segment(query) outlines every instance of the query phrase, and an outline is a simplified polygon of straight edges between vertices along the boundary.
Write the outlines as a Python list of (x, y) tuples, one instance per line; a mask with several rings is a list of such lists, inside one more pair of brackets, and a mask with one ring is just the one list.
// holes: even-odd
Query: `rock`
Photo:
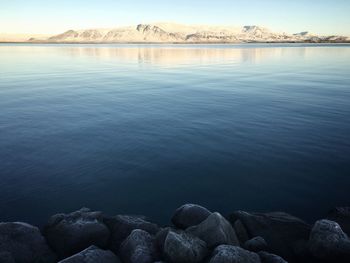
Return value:
[(105, 222), (109, 229), (111, 233), (110, 248), (116, 253), (118, 253), (118, 250), (121, 244), (130, 234), (133, 230), (138, 229), (144, 230), (154, 236), (160, 229), (157, 225), (149, 222), (140, 217), (124, 215), (118, 215), (113, 217), (105, 218)]
[(90, 246), (90, 247), (84, 250), (79, 253), (72, 256), (61, 261), (58, 262), (60, 263), (121, 263), (121, 262), (117, 256), (112, 252), (108, 250), (102, 250), (95, 246)]
[(337, 222), (345, 233), (349, 236), (350, 236), (350, 207), (337, 207), (339, 208), (335, 208), (330, 211), (327, 216), (326, 219)]
[(176, 210), (171, 220), (174, 225), (178, 228), (185, 229), (192, 226), (200, 224), (203, 221), (211, 214), (211, 212), (205, 208), (199, 205), (193, 204), (185, 204)]
[(40, 232), (38, 228), (28, 224), (19, 222), (10, 222), (6, 223), (0, 223), (0, 262), (4, 262), (8, 263), (12, 262), (21, 263), (38, 263), (36, 262), (45, 263), (56, 262), (56, 257), (47, 244), (45, 239)]
[[(300, 240), (296, 242), (294, 246), (294, 252), (296, 256), (297, 254), (298, 259), (297, 263), (311, 263), (314, 258), (312, 256), (309, 250), (308, 244), (308, 240)], [(291, 260), (290, 262), (292, 262)]]
[(149, 233), (143, 230), (138, 229), (131, 231), (131, 233), (121, 245), (119, 252), (120, 256), (124, 263), (150, 263), (154, 262), (156, 254), (155, 248), (153, 243), (154, 239)]
[(205, 241), (210, 248), (213, 248), (217, 246), (222, 244), (235, 245), (239, 245), (239, 242), (235, 232), (231, 225), (221, 214), (217, 213), (212, 213), (208, 218), (198, 225), (190, 227), (186, 231), (196, 236)]
[(106, 248), (110, 234), (110, 233), (107, 227), (103, 222), (103, 217), (101, 212), (92, 212), (88, 209), (85, 208), (69, 214), (58, 214), (51, 217), (45, 229), (45, 235), (50, 245), (59, 256), (61, 259), (77, 253), (92, 245), (95, 245), (101, 248)]
[(247, 231), (244, 226), (240, 220), (236, 220), (233, 225), (233, 227), (240, 242), (240, 243), (244, 244), (245, 242), (249, 240), (249, 236), (247, 232)]
[(266, 242), (262, 237), (258, 236), (258, 237), (253, 238), (249, 240), (244, 243), (244, 247), (245, 249), (253, 252), (257, 252), (265, 250), (266, 251), (268, 247)]
[(300, 262), (299, 256), (296, 252), (299, 245), (302, 241), (307, 242), (311, 228), (310, 226), (300, 219), (283, 212), (261, 213), (249, 213), (241, 211), (237, 211), (230, 216), (230, 221), (234, 223), (238, 219), (242, 222), (250, 238), (260, 236), (264, 238), (271, 252), (281, 256), (289, 261), (293, 261)]
[(200, 239), (196, 237), (181, 230), (174, 230), (168, 229), (163, 231), (162, 235), (163, 242), (161, 246), (162, 253), (165, 260), (174, 263), (195, 263), (200, 262), (204, 259), (208, 252), (206, 243)]
[(256, 253), (248, 251), (236, 246), (225, 245), (221, 245), (216, 248), (215, 249), (209, 262), (210, 263), (259, 263), (261, 262), (259, 257)]
[(350, 262), (350, 241), (348, 237), (342, 230), (338, 223), (328, 220), (318, 220), (315, 224), (311, 231), (309, 243), (309, 248), (312, 255), (316, 258), (325, 262)]
[(16, 263), (16, 262), (11, 253), (7, 252), (0, 252), (0, 262), (3, 263)]
[(164, 244), (166, 237), (167, 236), (169, 231), (179, 231), (181, 230), (177, 230), (170, 227), (165, 227), (167, 228), (163, 228), (156, 234), (155, 239), (155, 244), (157, 248), (161, 251), (163, 251)]
[(282, 258), (276, 255), (268, 253), (264, 251), (262, 251), (258, 253), (259, 257), (260, 255), (261, 263), (289, 263), (286, 261)]

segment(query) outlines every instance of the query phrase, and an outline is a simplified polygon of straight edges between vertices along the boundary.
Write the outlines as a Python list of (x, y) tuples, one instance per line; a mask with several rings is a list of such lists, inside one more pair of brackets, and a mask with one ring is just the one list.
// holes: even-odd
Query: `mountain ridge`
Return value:
[(26, 41), (31, 42), (58, 43), (260, 43), (276, 43), (293, 42), (330, 43), (345, 43), (350, 42), (350, 38), (345, 36), (329, 35), (331, 36), (319, 36), (305, 31), (293, 34), (273, 32), (267, 28), (255, 25), (249, 25), (241, 27), (225, 26), (184, 25), (168, 23), (155, 23), (153, 24), (139, 24), (135, 26), (119, 27), (108, 29), (97, 29), (69, 30), (60, 34), (41, 39), (35, 38), (31, 38)]

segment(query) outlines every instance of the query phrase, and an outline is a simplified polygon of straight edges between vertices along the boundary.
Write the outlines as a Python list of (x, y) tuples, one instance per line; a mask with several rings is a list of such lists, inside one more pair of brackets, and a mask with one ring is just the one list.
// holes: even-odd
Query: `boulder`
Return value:
[(147, 232), (143, 230), (137, 229), (132, 231), (130, 235), (124, 240), (120, 247), (119, 254), (121, 258), (124, 263), (151, 263), (155, 261), (156, 253), (154, 243), (154, 238)]
[(261, 263), (259, 256), (256, 253), (245, 250), (237, 246), (225, 245), (220, 245), (213, 251), (212, 256), (209, 262), (210, 263)]
[(184, 231), (180, 230), (174, 230), (168, 229), (163, 231), (161, 240), (163, 241), (161, 245), (161, 249), (163, 256), (165, 260), (174, 263), (197, 263), (202, 261), (206, 256), (208, 252), (206, 243), (200, 239)]
[(112, 252), (108, 250), (102, 250), (95, 246), (90, 246), (90, 247), (84, 250), (79, 253), (72, 256), (61, 261), (58, 262), (60, 263), (121, 263), (121, 262), (117, 256)]
[(164, 242), (169, 231), (179, 231), (181, 230), (177, 230), (170, 227), (166, 227), (164, 228), (163, 228), (156, 234), (155, 239), (155, 244), (158, 249), (158, 250), (162, 252), (164, 247)]
[(258, 236), (259, 237), (255, 237), (249, 240), (244, 243), (244, 247), (245, 249), (253, 252), (265, 251), (269, 248), (268, 247), (266, 242), (262, 237)]
[(16, 263), (16, 262), (14, 258), (10, 252), (5, 252), (1, 251), (0, 254), (0, 262), (3, 263)]
[(88, 209), (84, 208), (80, 210), (69, 214), (58, 214), (51, 217), (44, 231), (46, 237), (50, 245), (61, 259), (75, 254), (93, 245), (103, 248), (107, 246), (110, 233), (107, 227), (103, 222), (103, 217), (101, 212), (92, 212)]
[(311, 231), (309, 243), (309, 248), (312, 255), (319, 260), (323, 262), (338, 262), (336, 263), (345, 262), (350, 262), (350, 241), (348, 237), (342, 230), (338, 223), (328, 220), (318, 220), (315, 224)]
[(145, 220), (141, 217), (125, 215), (117, 215), (117, 216), (105, 218), (104, 221), (110, 230), (111, 234), (110, 245), (111, 250), (117, 253), (119, 248), (121, 244), (130, 234), (133, 230), (138, 229), (144, 230), (152, 235), (154, 235), (160, 230), (158, 226)]
[(45, 239), (42, 235), (37, 227), (25, 223), (17, 222), (9, 222), (7, 223), (0, 223), (0, 262), (9, 263), (13, 262), (20, 263), (45, 263), (56, 262), (56, 257), (47, 244)]
[(301, 251), (300, 244), (307, 241), (310, 233), (311, 227), (306, 223), (300, 219), (283, 212), (261, 213), (249, 213), (241, 211), (237, 211), (230, 215), (230, 220), (233, 224), (236, 220), (240, 220), (244, 226), (250, 238), (260, 236), (265, 240), (271, 252), (281, 256), (289, 261), (299, 262), (299, 256), (296, 251)]
[(203, 240), (207, 243), (208, 247), (213, 248), (217, 246), (222, 244), (233, 245), (239, 245), (239, 242), (235, 232), (231, 225), (221, 214), (217, 213), (212, 213), (209, 217), (199, 224), (200, 225), (190, 227), (185, 231), (198, 237)]
[(327, 219), (337, 222), (345, 233), (349, 236), (350, 236), (350, 207), (339, 207), (332, 209), (328, 214), (326, 218)]
[(207, 209), (199, 205), (193, 204), (185, 204), (177, 209), (174, 214), (171, 220), (174, 225), (178, 228), (185, 229), (192, 226), (200, 224), (203, 221), (212, 213)]
[(262, 263), (289, 263), (286, 261), (282, 258), (276, 255), (272, 254), (269, 253), (264, 251), (261, 251), (257, 254), (260, 256), (261, 262)]
[(249, 236), (247, 232), (247, 231), (244, 226), (240, 220), (236, 220), (233, 224), (233, 227), (239, 240), (241, 244), (243, 244), (247, 241), (249, 240)]

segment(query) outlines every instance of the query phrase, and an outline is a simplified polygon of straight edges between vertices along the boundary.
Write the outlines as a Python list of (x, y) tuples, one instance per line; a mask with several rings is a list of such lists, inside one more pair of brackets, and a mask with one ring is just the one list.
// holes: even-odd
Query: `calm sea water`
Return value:
[(126, 213), (143, 214), (161, 223), (166, 223), (177, 206), (187, 202), (198, 203), (225, 214), (235, 210), (262, 211), (282, 210), (311, 221), (322, 216), (332, 207), (338, 205), (350, 205), (350, 45), (207, 45), (197, 46), (175, 45), (45, 45), (1, 44), (0, 49), (0, 217), (1, 221), (20, 220), (42, 225), (52, 213), (73, 211), (85, 206), (112, 214)]

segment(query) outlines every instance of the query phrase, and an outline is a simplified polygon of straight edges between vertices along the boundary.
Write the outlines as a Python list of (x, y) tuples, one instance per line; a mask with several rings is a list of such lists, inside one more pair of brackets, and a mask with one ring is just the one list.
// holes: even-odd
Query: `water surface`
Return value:
[(72, 211), (85, 206), (112, 214), (126, 213), (143, 214), (161, 223), (167, 223), (175, 207), (187, 202), (198, 203), (225, 214), (238, 209), (253, 211), (283, 210), (311, 221), (322, 216), (333, 206), (350, 204), (350, 46), (346, 45), (96, 45), (44, 45), (0, 44), (0, 217), (2, 221), (12, 220), (43, 224), (52, 213)]

